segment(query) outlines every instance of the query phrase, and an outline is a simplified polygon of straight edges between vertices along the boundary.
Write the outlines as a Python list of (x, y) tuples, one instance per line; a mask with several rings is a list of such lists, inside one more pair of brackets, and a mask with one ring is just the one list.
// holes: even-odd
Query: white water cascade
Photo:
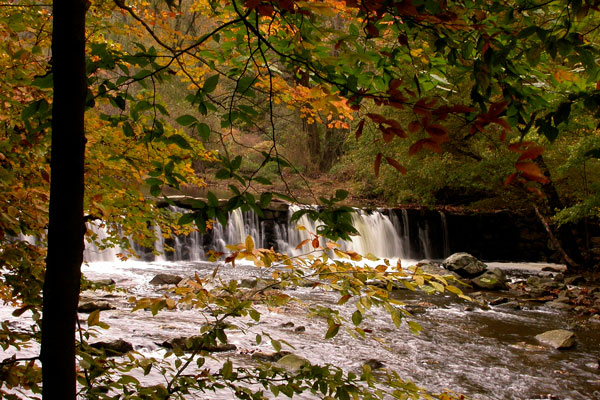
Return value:
[[(257, 248), (265, 248), (272, 247), (291, 256), (296, 256), (312, 250), (309, 244), (297, 249), (298, 245), (308, 239), (313, 239), (320, 221), (313, 221), (304, 215), (295, 223), (289, 222), (292, 214), (302, 208), (293, 205), (278, 219), (261, 219), (252, 211), (243, 212), (239, 209), (230, 213), (226, 227), (216, 221), (211, 232), (205, 234), (195, 231), (186, 236), (178, 236), (165, 240), (158, 226), (154, 227), (157, 239), (154, 248), (156, 252), (131, 244), (143, 261), (204, 261), (208, 250), (227, 252), (226, 244), (244, 243), (246, 236), (251, 236)], [(430, 258), (441, 252), (448, 253), (447, 236), (447, 225), (444, 214), (440, 212), (443, 235), (443, 250), (432, 251), (433, 242), (428, 222), (411, 220), (406, 210), (398, 212), (381, 209), (369, 211), (356, 209), (352, 217), (352, 222), (358, 233), (348, 241), (339, 241), (340, 247), (345, 250), (351, 250), (364, 255), (369, 253), (381, 258)], [(118, 246), (101, 250), (93, 243), (86, 243), (85, 260), (89, 262), (94, 261), (116, 261), (119, 253), (125, 253)], [(101, 243), (105, 248), (109, 236), (104, 228), (95, 222), (87, 226), (94, 236), (96, 243)], [(189, 211), (181, 208), (171, 207), (171, 211), (183, 213)]]

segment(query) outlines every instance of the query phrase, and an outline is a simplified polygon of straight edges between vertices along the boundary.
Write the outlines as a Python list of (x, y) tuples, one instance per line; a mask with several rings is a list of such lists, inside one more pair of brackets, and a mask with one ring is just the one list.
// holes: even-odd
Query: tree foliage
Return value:
[[(125, 248), (124, 258), (136, 254), (132, 241), (150, 247), (157, 234), (153, 224), (158, 223), (164, 236), (211, 228), (215, 220), (225, 224), (229, 211), (239, 208), (259, 213), (276, 196), (292, 201), (295, 195), (286, 177), (297, 171), (293, 136), (304, 133), (326, 147), (343, 135), (348, 157), (370, 165), (365, 180), (379, 175), (388, 191), (404, 179), (403, 191), (392, 189), (388, 196), (434, 202), (430, 194), (451, 185), (459, 189), (463, 181), (478, 190), (504, 192), (503, 184), (528, 190), (534, 197), (547, 191), (548, 184), (563, 189), (568, 207), (557, 216), (561, 223), (598, 214), (598, 186), (592, 168), (600, 154), (598, 123), (600, 106), (598, 52), (598, 1), (513, 1), (509, 2), (392, 0), (363, 1), (216, 0), (150, 1), (102, 0), (88, 4), (86, 39), (86, 111), (85, 219), (105, 226), (110, 234), (99, 245)], [(0, 342), (5, 350), (39, 338), (41, 295), (47, 242), (50, 138), (54, 71), (50, 47), (52, 17), (49, 4), (15, 0), (0, 9), (0, 61), (4, 71), (0, 93), (0, 259), (2, 263), (0, 297), (17, 308), (16, 315), (32, 311), (34, 324), (26, 335), (3, 324)], [(183, 396), (188, 391), (231, 387), (238, 398), (264, 398), (262, 390), (249, 389), (256, 382), (276, 395), (310, 391), (326, 398), (428, 396), (392, 373), (385, 378), (386, 389), (380, 389), (367, 367), (360, 376), (329, 366), (304, 366), (294, 374), (275, 369), (244, 370), (225, 361), (219, 371), (202, 370), (202, 347), (228, 341), (222, 323), (241, 316), (261, 319), (253, 304), (287, 299), (249, 296), (230, 282), (218, 294), (205, 290), (200, 277), (194, 286), (160, 299), (136, 299), (136, 308), (172, 308), (182, 302), (212, 313), (213, 323), (201, 332), (192, 357), (176, 352), (173, 364), (134, 355), (119, 362), (95, 353), (81, 340), (79, 383), (90, 398), (108, 398), (104, 387), (127, 398)], [(344, 327), (359, 335), (364, 310), (376, 305), (387, 309), (395, 323), (402, 320), (388, 292), (398, 284), (457, 292), (444, 278), (414, 273), (408, 281), (400, 270), (389, 274), (386, 262), (374, 268), (328, 258), (325, 249), (335, 252), (339, 258), (360, 262), (361, 256), (336, 249), (332, 241), (323, 249), (319, 237), (335, 240), (352, 234), (350, 208), (338, 205), (348, 194), (342, 191), (320, 199), (323, 208), (299, 212), (323, 223), (308, 243), (314, 253), (299, 259), (255, 247), (251, 238), (222, 256), (228, 264), (245, 257), (261, 268), (281, 267), (272, 272), (277, 283), (296, 284), (306, 277), (339, 293), (341, 303), (355, 300), (356, 311), (349, 322), (327, 308), (319, 311), (328, 321), (327, 339)], [(157, 206), (156, 198), (171, 201), (166, 195), (204, 186), (207, 179), (227, 181), (230, 193), (225, 204), (213, 193), (193, 203), (193, 212), (175, 216)], [(0, 391), (5, 396), (19, 387), (39, 393), (39, 363), (9, 357), (0, 364), (4, 383)], [(145, 388), (127, 373), (136, 367), (147, 373), (154, 367), (171, 378), (165, 387)], [(193, 379), (185, 372), (193, 360), (201, 372)], [(273, 179), (281, 180), (286, 191), (268, 191)], [(214, 178), (199, 175), (205, 164), (214, 168)], [(384, 282), (386, 290), (369, 285), (372, 278)], [(427, 181), (430, 188), (409, 186), (415, 180)], [(99, 313), (87, 325), (100, 325)], [(463, 171), (459, 165), (468, 159), (472, 161)], [(87, 240), (100, 240), (89, 230)], [(282, 345), (270, 337), (276, 351)], [(258, 143), (246, 144), (252, 134)]]

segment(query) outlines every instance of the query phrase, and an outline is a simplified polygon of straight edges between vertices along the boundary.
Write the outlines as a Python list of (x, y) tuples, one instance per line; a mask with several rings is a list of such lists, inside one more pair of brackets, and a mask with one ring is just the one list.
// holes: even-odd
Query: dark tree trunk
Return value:
[(51, 177), (48, 241), (48, 250), (43, 295), (42, 341), (41, 351), (43, 386), (43, 399), (71, 400), (76, 398), (75, 341), (75, 332), (80, 284), (80, 270), (83, 257), (85, 227), (83, 217), (84, 173), (84, 152), (85, 148), (84, 117), (86, 93), (85, 56), (85, 0), (62, 0), (53, 2), (52, 66), (54, 85), (52, 121)]
[(542, 173), (551, 180), (550, 182), (542, 185), (542, 192), (545, 198), (545, 208), (540, 209), (534, 206), (535, 211), (545, 228), (549, 233), (550, 240), (561, 254), (564, 261), (570, 268), (579, 268), (583, 262), (573, 233), (571, 224), (565, 224), (556, 229), (556, 232), (550, 232), (551, 228), (547, 221), (559, 210), (564, 207), (557, 190), (552, 180), (550, 172), (542, 156), (538, 156), (534, 161), (539, 166)]

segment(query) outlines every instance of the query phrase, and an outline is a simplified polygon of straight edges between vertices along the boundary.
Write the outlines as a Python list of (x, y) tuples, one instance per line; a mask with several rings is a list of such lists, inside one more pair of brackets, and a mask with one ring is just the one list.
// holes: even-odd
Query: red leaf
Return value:
[(381, 124), (382, 123), (386, 122), (387, 120), (386, 118), (378, 114), (372, 113), (368, 113), (367, 115), (373, 122)]
[(382, 153), (378, 153), (375, 160), (374, 167), (375, 176), (378, 177), (379, 175), (380, 166), (382, 158)]
[(543, 147), (539, 146), (532, 146), (523, 152), (517, 161), (527, 160), (528, 159), (533, 160), (535, 159), (543, 153), (545, 149)]
[(318, 237), (315, 237), (312, 241), (312, 247), (316, 249), (317, 248), (319, 247), (319, 241)]
[(540, 169), (535, 163), (531, 162), (517, 162), (515, 165), (516, 169), (521, 172), (521, 175), (527, 179), (532, 181), (536, 181), (545, 184), (550, 182), (543, 174)]
[(375, 25), (373, 23), (369, 22), (365, 27), (365, 31), (367, 32), (368, 37), (379, 37), (379, 31)]
[(502, 101), (504, 102), (500, 102), (491, 104), (489, 110), (487, 114), (491, 117), (496, 117), (502, 113), (506, 108), (509, 103), (508, 101)]
[(418, 101), (417, 101), (413, 107), (413, 111), (417, 114), (427, 116), (431, 115), (431, 111), (426, 102), (426, 99), (422, 99)]
[(425, 129), (431, 136), (444, 136), (448, 135), (448, 132), (446, 128), (441, 125), (437, 124), (431, 124), (433, 125), (426, 126)]
[(384, 142), (386, 143), (390, 143), (393, 139), (395, 135), (395, 132), (393, 128), (387, 128), (383, 127), (380, 123), (379, 128), (382, 133)]
[(412, 145), (410, 146), (408, 154), (411, 156), (414, 155), (422, 150), (423, 144), (424, 141), (429, 139), (422, 139), (420, 140), (419, 140)]
[(294, 11), (294, 2), (291, 0), (278, 0), (278, 2), (280, 6), (281, 9), (289, 11)]
[(362, 135), (365, 122), (365, 119), (362, 119), (359, 123), (356, 132), (356, 139), (358, 140), (361, 136)]
[(392, 79), (389, 84), (390, 91), (393, 91), (398, 89), (402, 84), (402, 80), (400, 79)]
[(386, 157), (386, 160), (388, 163), (390, 165), (400, 172), (401, 174), (406, 175), (407, 171), (405, 167), (404, 167), (398, 162), (392, 158), (388, 157)]
[(437, 153), (441, 153), (442, 151), (442, 149), (439, 143), (439, 142), (436, 141), (431, 139), (425, 139), (425, 142), (423, 143), (423, 147), (428, 149), (432, 151)]
[(404, 46), (408, 45), (408, 38), (404, 33), (403, 35), (402, 33), (398, 35), (398, 42), (400, 45), (404, 45)]
[(518, 175), (517, 172), (515, 172), (511, 174), (505, 179), (504, 184), (506, 186), (510, 185), (517, 176)]
[(414, 133), (418, 132), (421, 128), (421, 125), (419, 121), (418, 120), (414, 120), (416, 121), (413, 121), (408, 124), (408, 128), (410, 133)]
[(245, 7), (249, 9), (254, 9), (258, 7), (262, 1), (263, 0), (245, 0), (244, 3)]

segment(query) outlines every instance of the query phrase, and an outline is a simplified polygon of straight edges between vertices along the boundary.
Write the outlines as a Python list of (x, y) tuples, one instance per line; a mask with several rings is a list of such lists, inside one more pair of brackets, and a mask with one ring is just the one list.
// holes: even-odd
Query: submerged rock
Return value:
[(534, 336), (538, 341), (544, 344), (552, 347), (556, 349), (567, 349), (573, 347), (576, 343), (576, 338), (573, 332), (561, 329), (557, 329), (559, 330), (554, 330), (545, 332), (541, 334)]
[(113, 341), (107, 342), (99, 342), (91, 343), (90, 346), (97, 349), (102, 350), (108, 355), (122, 355), (130, 351), (133, 351), (133, 347), (131, 343), (121, 339), (118, 339)]
[(78, 308), (78, 312), (83, 313), (91, 313), (97, 310), (100, 311), (109, 310), (113, 310), (116, 308), (109, 303), (110, 302), (102, 301), (94, 302), (96, 301), (91, 301), (89, 302), (85, 302), (79, 305)]
[(365, 361), (364, 365), (367, 365), (373, 370), (381, 369), (385, 367), (385, 365), (382, 361), (375, 359), (367, 359), (369, 360)]
[(479, 289), (492, 290), (504, 290), (508, 289), (506, 282), (506, 278), (504, 273), (498, 268), (493, 268), (495, 269), (488, 270), (471, 281), (472, 285)]
[(301, 369), (305, 365), (310, 365), (310, 362), (306, 359), (302, 357), (298, 356), (294, 354), (288, 354), (281, 358), (276, 362), (276, 365), (287, 370), (291, 372), (295, 372)]
[(278, 351), (280, 352), (270, 353), (265, 353), (259, 352), (252, 354), (251, 358), (259, 361), (268, 362), (276, 362), (286, 355), (292, 354), (291, 352), (287, 351)]
[(190, 337), (181, 337), (175, 338), (162, 342), (159, 346), (171, 349), (178, 349), (187, 352), (192, 352), (196, 350), (201, 350), (209, 352), (222, 352), (236, 350), (238, 347), (231, 343), (214, 345), (210, 344), (206, 344), (202, 342), (202, 336), (192, 336)]
[(455, 253), (450, 256), (442, 263), (442, 267), (450, 271), (455, 272), (462, 277), (471, 278), (476, 277), (484, 273), (487, 269), (487, 265), (468, 253)]
[(150, 284), (155, 285), (163, 285), (170, 284), (177, 285), (183, 278), (179, 276), (175, 275), (167, 274), (157, 274), (150, 282)]

